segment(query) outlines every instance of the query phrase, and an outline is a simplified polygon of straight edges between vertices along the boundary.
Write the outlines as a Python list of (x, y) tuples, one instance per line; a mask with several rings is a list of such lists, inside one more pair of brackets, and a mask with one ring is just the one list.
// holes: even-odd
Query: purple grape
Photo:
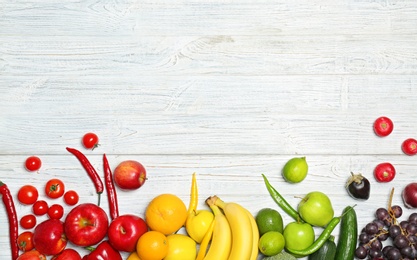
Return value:
[(359, 259), (364, 259), (366, 258), (368, 254), (368, 250), (363, 246), (360, 246), (356, 248), (355, 252), (355, 256)]
[(417, 232), (417, 224), (411, 223), (408, 224), (410, 225), (407, 225), (406, 229), (407, 233), (411, 235), (415, 235)]
[(383, 208), (379, 208), (377, 209), (375, 214), (377, 219), (384, 221), (385, 220), (389, 217), (389, 213), (388, 213), (387, 209)]
[(391, 226), (390, 226), (389, 230), (389, 234), (391, 238), (394, 238), (401, 234), (401, 228), (397, 225), (393, 225)]
[(372, 222), (370, 223), (369, 223), (365, 226), (365, 230), (367, 234), (372, 235), (377, 234), (378, 232), (378, 228), (377, 224), (376, 224)]
[(402, 208), (398, 205), (395, 205), (391, 207), (391, 209), (394, 214), (395, 218), (399, 218), (401, 217), (403, 212)]
[(388, 251), (386, 255), (389, 260), (397, 260), (401, 259), (401, 254), (400, 250), (394, 247), (393, 247), (389, 250)]
[(359, 240), (360, 243), (364, 244), (368, 243), (371, 239), (371, 236), (364, 232), (362, 232), (359, 236), (358, 240)]
[(408, 219), (409, 222), (412, 222), (417, 223), (417, 213), (411, 213)]
[(399, 234), (401, 235), (397, 235), (394, 239), (393, 243), (397, 248), (401, 249), (407, 247), (409, 245), (409, 241), (405, 235)]

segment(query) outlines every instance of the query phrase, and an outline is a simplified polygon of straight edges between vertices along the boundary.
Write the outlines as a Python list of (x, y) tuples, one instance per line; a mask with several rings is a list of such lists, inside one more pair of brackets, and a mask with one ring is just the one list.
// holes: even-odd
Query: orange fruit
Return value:
[(140, 259), (136, 251), (135, 251), (131, 253), (130, 254), (126, 260), (140, 260)]
[(166, 235), (172, 234), (180, 229), (184, 225), (187, 218), (187, 209), (184, 203), (178, 196), (171, 194), (162, 194), (157, 196), (149, 203), (147, 208), (145, 212), (145, 216), (146, 222), (151, 230), (158, 231)]
[(168, 240), (166, 236), (160, 232), (156, 231), (148, 231), (141, 236), (138, 240), (136, 247), (136, 251), (139, 259), (144, 260), (159, 260), (164, 259), (168, 252)]

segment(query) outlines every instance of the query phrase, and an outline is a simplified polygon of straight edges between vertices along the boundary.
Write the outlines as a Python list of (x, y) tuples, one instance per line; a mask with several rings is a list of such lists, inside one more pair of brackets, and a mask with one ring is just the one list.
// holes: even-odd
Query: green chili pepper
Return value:
[(273, 188), (264, 174), (262, 174), (265, 184), (271, 196), (281, 209), (285, 212), (295, 220), (299, 222), (303, 222), (298, 213), (281, 195), (274, 187)]
[(303, 250), (293, 250), (289, 248), (287, 248), (288, 251), (293, 254), (299, 256), (306, 256), (312, 254), (321, 248), (326, 241), (328, 240), (336, 226), (340, 223), (341, 218), (339, 217), (334, 217), (329, 223), (312, 245), (307, 248)]

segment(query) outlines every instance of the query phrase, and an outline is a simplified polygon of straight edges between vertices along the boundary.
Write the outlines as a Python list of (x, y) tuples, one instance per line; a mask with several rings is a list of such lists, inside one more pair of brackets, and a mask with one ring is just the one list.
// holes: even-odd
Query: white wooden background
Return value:
[[(57, 1), (22, 1), (0, 0), (0, 180), (7, 183), (14, 195), (23, 184), (32, 184), (41, 189), (48, 178), (57, 177), (65, 181), (68, 189), (76, 189), (81, 195), (80, 202), (96, 202), (95, 190), (78, 161), (65, 150), (66, 146), (78, 148), (87, 155), (98, 171), (102, 174), (102, 154), (106, 153), (113, 168), (123, 160), (134, 159), (144, 164), (148, 171), (148, 180), (142, 188), (133, 192), (118, 191), (120, 212), (142, 215), (147, 204), (156, 194), (175, 193), (188, 205), (191, 174), (196, 171), (200, 194), (200, 208), (205, 207), (204, 198), (216, 194), (228, 201), (238, 201), (254, 214), (263, 207), (278, 208), (267, 192), (260, 173), (265, 173), (276, 188), (296, 207), (299, 199), (295, 198), (313, 190), (325, 191), (332, 200), (336, 214), (340, 214), (345, 206), (356, 204), (360, 228), (373, 219), (373, 213), (377, 208), (386, 206), (390, 188), (395, 187), (394, 203), (402, 205), (400, 194), (406, 184), (416, 180), (417, 157), (404, 156), (400, 148), (401, 142), (408, 137), (417, 137), (417, 2), (413, 0), (286, 1), (282, 0), (203, 0)], [(347, 194), (343, 186), (351, 171), (363, 173), (372, 182), (371, 198), (365, 202), (354, 201)], [(306, 156), (310, 168), (308, 177), (300, 184), (292, 185), (283, 181), (280, 172), (285, 162), (294, 156)], [(377, 184), (372, 175), (374, 165), (387, 160), (395, 165), (398, 175), (392, 183)], [(394, 120), (395, 130), (388, 138), (378, 138), (372, 131), (372, 122), (382, 114)], [(1, 259), (10, 259), (10, 253), (6, 215), (3, 204), (0, 208), (0, 245)], [(99, 135), (101, 146), (93, 151), (84, 150), (80, 142), (82, 135), (90, 130)], [(28, 173), (23, 167), (24, 160), (32, 154), (41, 157), (43, 165), (39, 173)], [(30, 213), (31, 207), (19, 205), (15, 196), (15, 202), (19, 216)], [(106, 196), (102, 196), (102, 204), (107, 212)], [(287, 224), (291, 220), (283, 213), (284, 220)]]

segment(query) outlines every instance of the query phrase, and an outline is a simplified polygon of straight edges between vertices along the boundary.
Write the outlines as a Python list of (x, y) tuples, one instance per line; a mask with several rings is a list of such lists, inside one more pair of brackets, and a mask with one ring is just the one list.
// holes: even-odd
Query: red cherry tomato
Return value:
[(20, 224), (22, 228), (26, 229), (30, 229), (34, 227), (35, 227), (37, 221), (35, 216), (31, 214), (30, 214), (23, 216), (20, 220)]
[(18, 236), (17, 240), (17, 244), (20, 250), (24, 252), (26, 252), (32, 250), (34, 247), (32, 239), (33, 237), (33, 232), (27, 231), (25, 231)]
[(94, 133), (90, 133), (92, 132), (85, 134), (82, 139), (82, 142), (85, 148), (94, 150), (99, 144), (99, 140), (98, 136)]
[(39, 200), (35, 202), (32, 207), (33, 213), (38, 216), (40, 216), (46, 214), (48, 211), (48, 203), (46, 201), (42, 200)]
[(383, 137), (387, 136), (393, 131), (394, 125), (391, 119), (383, 116), (376, 119), (373, 126), (374, 130), (374, 131), (378, 136)]
[(31, 156), (27, 158), (25, 162), (25, 168), (29, 171), (35, 171), (39, 170), (42, 164), (42, 163), (39, 157), (35, 156)]
[(68, 190), (64, 195), (64, 199), (65, 203), (71, 206), (77, 204), (79, 200), (79, 197), (77, 192), (73, 190)]
[(396, 171), (394, 167), (391, 163), (385, 162), (386, 163), (381, 163), (376, 166), (374, 170), (374, 175), (375, 179), (379, 182), (389, 182), (393, 180), (396, 174)]
[(48, 210), (48, 214), (49, 218), (54, 219), (61, 219), (64, 213), (64, 207), (58, 204), (54, 204), (50, 206)]
[(407, 138), (409, 139), (404, 140), (402, 144), (402, 151), (407, 155), (413, 155), (417, 154), (417, 140), (412, 138)]
[(37, 200), (39, 195), (38, 191), (35, 186), (29, 185), (25, 185), (21, 187), (18, 192), (18, 199), (21, 203), (26, 205), (30, 205), (34, 204)]
[(45, 188), (45, 194), (50, 198), (58, 198), (60, 197), (64, 194), (65, 190), (65, 186), (63, 182), (61, 180), (57, 179), (51, 179), (46, 183)]

